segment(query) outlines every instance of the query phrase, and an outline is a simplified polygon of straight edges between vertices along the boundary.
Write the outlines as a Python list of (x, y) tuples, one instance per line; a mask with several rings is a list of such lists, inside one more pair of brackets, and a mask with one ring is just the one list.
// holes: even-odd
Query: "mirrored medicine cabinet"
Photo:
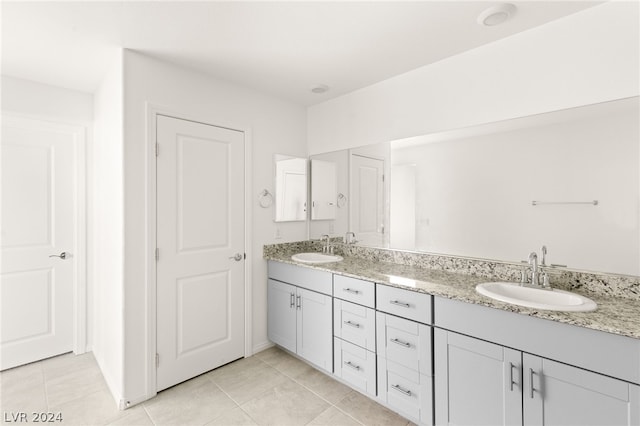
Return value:
[(275, 222), (300, 221), (305, 221), (307, 218), (307, 195), (308, 179), (307, 166), (308, 160), (305, 158), (294, 157), (280, 154), (275, 154), (274, 159), (275, 191)]

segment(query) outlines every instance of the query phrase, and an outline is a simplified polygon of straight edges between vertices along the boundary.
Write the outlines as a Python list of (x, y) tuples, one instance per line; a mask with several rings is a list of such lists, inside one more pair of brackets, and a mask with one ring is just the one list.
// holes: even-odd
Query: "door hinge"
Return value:
[(158, 368), (159, 367), (159, 363), (160, 357), (158, 353), (156, 353), (155, 362), (156, 360), (156, 368)]
[(155, 251), (155, 260), (158, 261), (159, 259), (159, 248), (156, 248)]
[(155, 148), (155, 153), (156, 157), (159, 156), (159, 145), (160, 144), (156, 143)]

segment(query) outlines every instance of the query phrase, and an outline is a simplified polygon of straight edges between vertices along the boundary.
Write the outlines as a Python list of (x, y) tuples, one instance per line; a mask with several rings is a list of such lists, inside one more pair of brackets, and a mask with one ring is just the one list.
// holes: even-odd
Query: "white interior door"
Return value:
[(157, 272), (157, 349), (158, 355), (157, 390), (161, 390), (244, 356), (244, 243), (244, 133), (166, 116), (157, 116), (157, 245), (158, 249)]
[[(75, 191), (76, 153), (77, 134), (63, 127), (34, 120), (4, 118), (2, 126), (1, 161), (2, 197), (1, 242), (2, 249), (0, 298), (1, 310), (1, 370), (71, 351), (73, 347), (74, 288), (76, 221)], [(63, 253), (63, 257), (51, 257)]]
[(353, 154), (351, 158), (351, 203), (350, 208), (351, 224), (350, 228), (356, 235), (356, 239), (363, 244), (377, 246), (383, 246), (384, 238), (384, 202), (384, 161), (379, 159), (371, 158)]

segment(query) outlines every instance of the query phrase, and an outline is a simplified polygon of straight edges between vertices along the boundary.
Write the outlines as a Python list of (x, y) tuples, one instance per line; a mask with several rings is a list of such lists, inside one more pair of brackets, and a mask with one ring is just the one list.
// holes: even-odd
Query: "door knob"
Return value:
[(233, 256), (228, 258), (231, 259), (232, 259), (236, 261), (241, 261), (243, 259), (243, 255), (239, 253), (237, 253)]
[(58, 255), (50, 255), (49, 258), (54, 257), (58, 257), (64, 260), (65, 258), (66, 260), (67, 254), (66, 252), (62, 252)]

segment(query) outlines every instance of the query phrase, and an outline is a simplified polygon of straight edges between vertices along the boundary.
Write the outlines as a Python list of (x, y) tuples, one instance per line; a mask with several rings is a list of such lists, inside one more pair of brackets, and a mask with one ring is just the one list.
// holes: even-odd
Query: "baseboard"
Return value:
[(254, 345), (253, 348), (253, 354), (263, 351), (276, 345), (269, 341), (265, 341), (265, 342), (258, 344)]

